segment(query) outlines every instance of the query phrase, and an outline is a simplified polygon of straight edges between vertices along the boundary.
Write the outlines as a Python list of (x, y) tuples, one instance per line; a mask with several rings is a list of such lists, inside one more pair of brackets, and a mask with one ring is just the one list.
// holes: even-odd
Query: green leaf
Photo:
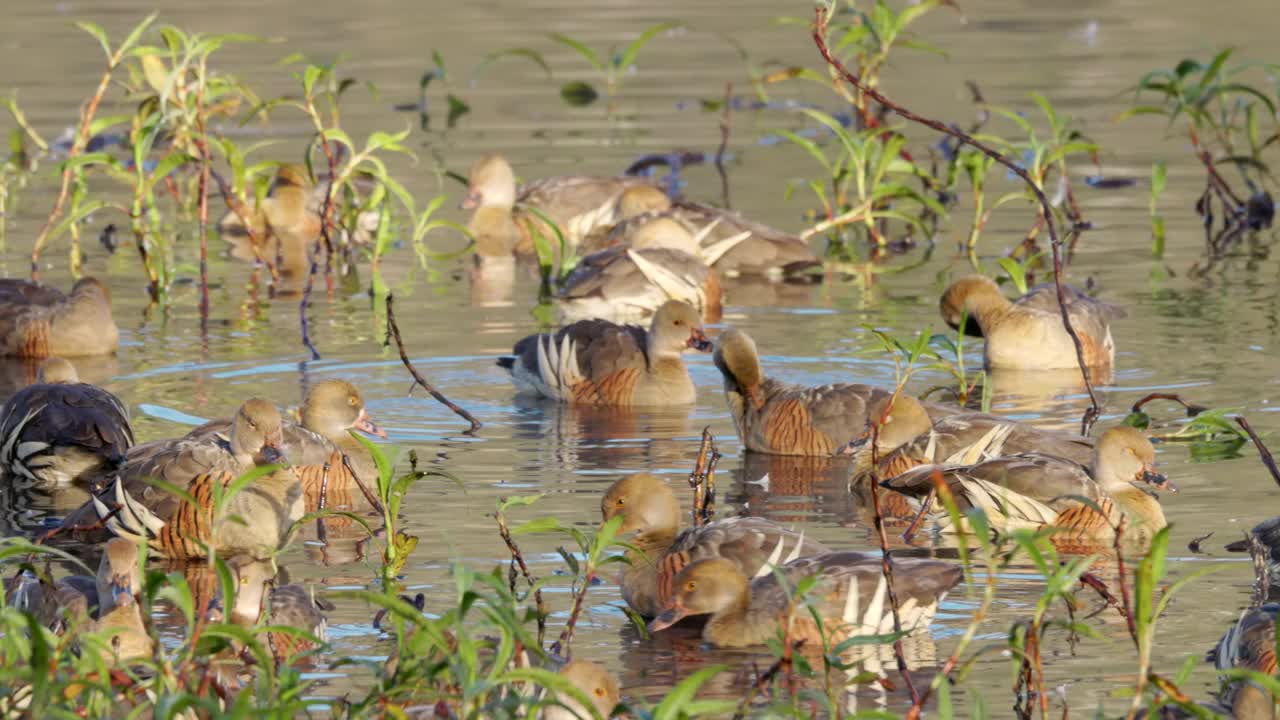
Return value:
[[(727, 670), (726, 665), (716, 665), (701, 669), (689, 675), (673, 688), (653, 710), (651, 720), (679, 720), (688, 716), (688, 707), (694, 700), (699, 689), (713, 677)], [(725, 713), (732, 712), (736, 706), (734, 702), (724, 701), (716, 712)]]
[(106, 57), (110, 60), (113, 54), (106, 34), (102, 27), (96, 23), (89, 21), (76, 21), (76, 26), (97, 39), (101, 46)]
[(573, 81), (562, 86), (560, 90), (561, 97), (565, 103), (572, 107), (581, 107), (589, 105), (599, 98), (599, 92), (590, 84), (583, 81)]
[(665, 22), (651, 26), (625, 48), (619, 59), (615, 60), (615, 69), (624, 70), (633, 65), (639, 52), (660, 33), (679, 27), (680, 23), (672, 22)]
[(498, 51), (485, 56), (472, 73), (472, 77), (478, 77), (487, 66), (501, 59), (508, 57), (522, 57), (528, 59), (542, 69), (548, 79), (552, 78), (552, 70), (542, 54), (532, 49), (523, 47), (518, 47)]
[(132, 29), (129, 34), (121, 44), (117, 50), (117, 56), (122, 57), (136, 45), (144, 32), (151, 26), (158, 16), (158, 12), (152, 12)]
[(1167, 166), (1164, 160), (1158, 160), (1152, 164), (1151, 185), (1151, 207), (1153, 214), (1155, 209), (1158, 198), (1165, 190), (1167, 179)]
[(543, 517), (527, 521), (511, 529), (511, 534), (516, 535), (532, 533), (541, 533), (560, 530), (563, 526), (557, 518), (553, 517)]
[(586, 60), (596, 69), (602, 72), (606, 72), (606, 65), (600, 59), (596, 53), (584, 44), (576, 39), (560, 33), (554, 33), (550, 35), (551, 39), (573, 50)]

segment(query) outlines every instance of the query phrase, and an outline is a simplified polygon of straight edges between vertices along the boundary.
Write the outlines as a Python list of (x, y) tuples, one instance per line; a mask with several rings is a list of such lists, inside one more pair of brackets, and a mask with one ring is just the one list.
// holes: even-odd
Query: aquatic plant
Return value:
[[(667, 21), (655, 24), (645, 29), (623, 49), (612, 47), (603, 53), (596, 51), (580, 40), (564, 33), (552, 33), (550, 39), (571, 50), (588, 63), (604, 83), (606, 96), (611, 99), (620, 91), (624, 76), (631, 71), (644, 47), (661, 34), (680, 27), (680, 23)], [(594, 85), (586, 81), (573, 81), (561, 86), (560, 93), (565, 102), (574, 106), (589, 105), (598, 98), (599, 94)]]

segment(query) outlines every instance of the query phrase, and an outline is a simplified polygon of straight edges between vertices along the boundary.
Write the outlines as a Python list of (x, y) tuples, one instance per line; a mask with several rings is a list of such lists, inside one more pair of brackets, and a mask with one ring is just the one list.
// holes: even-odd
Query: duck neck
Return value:
[(731, 603), (715, 612), (704, 628), (704, 638), (717, 646), (740, 646), (760, 644), (775, 633), (774, 623), (766, 621), (772, 618), (756, 618), (754, 622), (750, 615), (750, 586), (743, 577), (742, 584)]
[(675, 535), (675, 528), (660, 528), (637, 532), (631, 541), (632, 547), (627, 550), (626, 555), (627, 563), (622, 572), (623, 577), (622, 584), (628, 605), (643, 615), (652, 616), (657, 614), (659, 601), (658, 578), (658, 565), (674, 543)]
[(1010, 312), (1013, 306), (1011, 302), (996, 290), (991, 290), (972, 294), (965, 299), (963, 310), (980, 325), (985, 331)]
[(475, 241), (475, 254), (483, 259), (510, 257), (520, 238), (520, 231), (513, 218), (511, 207), (487, 205), (477, 208), (468, 224), (468, 229)]

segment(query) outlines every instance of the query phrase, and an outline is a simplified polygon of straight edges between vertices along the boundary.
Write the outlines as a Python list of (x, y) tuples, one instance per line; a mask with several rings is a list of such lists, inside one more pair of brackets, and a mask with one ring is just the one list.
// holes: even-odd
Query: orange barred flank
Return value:
[(769, 449), (773, 451), (794, 454), (819, 455), (831, 455), (834, 450), (831, 440), (813, 428), (809, 412), (801, 400), (789, 399), (779, 403), (766, 416), (763, 430), (764, 438)]
[(679, 573), (690, 561), (689, 553), (685, 551), (669, 553), (662, 558), (657, 569), (657, 577), (658, 585), (657, 600), (660, 607), (665, 605), (674, 592), (674, 580)]
[(207, 557), (205, 546), (213, 542), (213, 524), (214, 482), (221, 482), (224, 488), (236, 478), (232, 474), (223, 472), (214, 474), (204, 473), (195, 477), (188, 485), (188, 493), (194, 501), (181, 500), (177, 509), (161, 529), (153, 544), (168, 559), (193, 559)]
[(1106, 347), (1100, 340), (1087, 333), (1082, 332), (1078, 333), (1081, 343), (1081, 347), (1086, 365), (1093, 367), (1099, 367), (1109, 365), (1112, 361), (1111, 355), (1107, 351)]
[(51, 330), (50, 323), (46, 320), (36, 320), (27, 325), (21, 348), (19, 352), (22, 356), (37, 358), (47, 357), (49, 353), (49, 342)]
[(881, 479), (892, 479), (911, 469), (923, 463), (911, 457), (907, 453), (897, 450), (881, 461), (879, 472)]
[(584, 380), (572, 388), (574, 402), (597, 405), (630, 405), (634, 397), (634, 392), (640, 377), (640, 370), (635, 368), (627, 368), (609, 375), (595, 382)]
[(277, 665), (287, 663), (297, 656), (315, 648), (315, 644), (299, 636), (289, 633), (274, 631), (268, 633), (268, 642)]
[(713, 269), (709, 269), (703, 289), (705, 301), (703, 314), (706, 321), (711, 322), (718, 322), (722, 316), (722, 307), (721, 302), (723, 293), (717, 272)]
[(1075, 505), (1059, 513), (1052, 527), (1058, 530), (1051, 538), (1053, 545), (1061, 552), (1072, 554), (1089, 554), (1110, 549), (1114, 535), (1113, 518), (1118, 518), (1121, 513), (1110, 498), (1101, 498), (1096, 504), (1103, 514), (1099, 514), (1092, 506), (1081, 504)]

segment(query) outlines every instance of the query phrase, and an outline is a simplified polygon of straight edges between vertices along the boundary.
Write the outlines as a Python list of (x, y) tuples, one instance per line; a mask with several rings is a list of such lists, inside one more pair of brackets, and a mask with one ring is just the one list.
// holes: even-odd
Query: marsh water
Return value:
[[(226, 416), (247, 396), (264, 395), (293, 406), (309, 383), (334, 375), (356, 381), (393, 444), (461, 477), (462, 486), (434, 478), (414, 485), (403, 523), (423, 541), (405, 570), (405, 590), (425, 593), (428, 610), (454, 601), (451, 562), (487, 569), (507, 557), (490, 515), (501, 496), (545, 493), (516, 519), (547, 514), (584, 527), (599, 522), (598, 495), (614, 478), (640, 469), (661, 473), (681, 487), (707, 425), (722, 449), (721, 512), (756, 514), (801, 527), (832, 546), (866, 549), (875, 545), (863, 508), (845, 487), (841, 470), (798, 466), (742, 454), (709, 357), (688, 358), (700, 394), (695, 409), (622, 415), (576, 412), (517, 397), (493, 359), (535, 329), (536, 282), (524, 278), (507, 303), (474, 304), (461, 259), (435, 260), (423, 269), (408, 246), (394, 250), (384, 269), (410, 355), (432, 382), (485, 423), (478, 433), (421, 393), (408, 397), (409, 377), (377, 332), (364, 264), (359, 286), (317, 293), (311, 313), (313, 339), (323, 359), (311, 361), (300, 340), (296, 297), (245, 304), (249, 267), (217, 257), (212, 266), (214, 310), (202, 335), (193, 283), (179, 283), (170, 313), (148, 312), (141, 269), (129, 247), (109, 257), (92, 241), (104, 218), (87, 228), (87, 271), (109, 279), (123, 340), (118, 357), (85, 373), (120, 395), (133, 411), (140, 441), (173, 436), (201, 418)], [(810, 4), (744, 0), (732, 4), (564, 0), (528, 2), (210, 3), (179, 0), (161, 5), (161, 20), (190, 30), (253, 33), (268, 40), (221, 52), (216, 63), (270, 97), (297, 87), (280, 58), (299, 51), (321, 62), (341, 56), (345, 73), (362, 81), (344, 99), (343, 124), (353, 136), (410, 125), (419, 163), (396, 162), (394, 170), (420, 202), (447, 191), (452, 218), (461, 185), (437, 182), (432, 157), (462, 173), (480, 153), (502, 151), (526, 179), (562, 173), (618, 173), (640, 154), (685, 149), (713, 152), (720, 138), (718, 113), (703, 111), (700, 100), (720, 98), (727, 80), (745, 93), (747, 71), (729, 37), (763, 63), (818, 66), (806, 28), (775, 23), (777, 15), (810, 16)], [(1118, 370), (1102, 391), (1105, 428), (1148, 391), (1175, 390), (1205, 405), (1242, 409), (1264, 435), (1280, 430), (1276, 410), (1279, 260), (1268, 256), (1272, 235), (1264, 234), (1204, 277), (1186, 272), (1202, 255), (1204, 234), (1192, 207), (1204, 177), (1183, 139), (1154, 117), (1115, 122), (1142, 73), (1234, 45), (1240, 58), (1267, 60), (1277, 27), (1273, 0), (1214, 3), (1161, 0), (1088, 1), (984, 0), (934, 12), (916, 30), (947, 55), (896, 50), (882, 83), (892, 96), (921, 112), (966, 126), (975, 116), (964, 81), (976, 80), (989, 102), (1034, 114), (1030, 93), (1039, 90), (1101, 147), (1101, 169), (1077, 162), (1074, 190), (1094, 229), (1081, 238), (1069, 278), (1128, 311), (1115, 328)], [(956, 246), (968, 232), (972, 209), (966, 197), (929, 247), (812, 286), (728, 285), (723, 325), (745, 328), (758, 340), (769, 373), (802, 383), (844, 381), (893, 385), (896, 369), (865, 326), (907, 336), (940, 324), (935, 302), (946, 280), (969, 267)], [(1220, 547), (1280, 509), (1280, 494), (1249, 446), (1223, 457), (1203, 457), (1187, 444), (1163, 443), (1158, 458), (1182, 492), (1165, 498), (1175, 578), (1212, 563), (1223, 568), (1180, 593), (1160, 626), (1155, 669), (1170, 675), (1190, 656), (1201, 656), (1251, 598), (1252, 565)], [(132, 2), (11, 2), (0, 25), (0, 93), (15, 93), (33, 126), (52, 138), (71, 125), (102, 70), (99, 48), (72, 20), (95, 19), (117, 38), (152, 8)], [(706, 650), (689, 634), (642, 640), (623, 614), (617, 587), (609, 580), (591, 590), (574, 651), (615, 669), (629, 698), (652, 699), (697, 666), (752, 659)], [(767, 140), (775, 130), (811, 127), (782, 104), (733, 114), (728, 173), (733, 206), (753, 218), (785, 229), (802, 229), (810, 198), (784, 196), (788, 179), (816, 177), (820, 170), (800, 148)], [(1108, 612), (1087, 622), (1102, 636), (1071, 647), (1058, 635), (1046, 649), (1046, 679), (1079, 711), (1125, 703), (1113, 694), (1130, 683), (1136, 663), (1123, 623)], [(686, 29), (663, 34), (646, 49), (614, 99), (572, 109), (559, 99), (560, 83), (590, 76), (585, 62), (545, 36), (564, 31), (597, 48), (627, 42), (642, 28), (662, 20), (681, 20)], [(996, 378), (994, 409), (1046, 426), (1074, 427), (1087, 401), (1071, 377), (1060, 379)], [(282, 559), (292, 578), (328, 589), (361, 588), (375, 575), (363, 545), (334, 537), (329, 545), (298, 543)], [(23, 277), (31, 240), (54, 201), (55, 188), (38, 184), (24, 191), (9, 218), (0, 273)], [(389, 651), (364, 605), (343, 600), (329, 618), (335, 657), (381, 658)], [(1002, 645), (1009, 623), (1028, 616), (1040, 590), (1030, 569), (1003, 576), (996, 606), (975, 646)], [(949, 597), (928, 641), (911, 650), (924, 674), (951, 651), (977, 600), (963, 587)], [(434, 48), (449, 65), (449, 85), (472, 109), (446, 130), (440, 84), (430, 85), (431, 130), (394, 106), (415, 101)], [(1034, 216), (1029, 205), (1014, 203), (995, 211), (978, 247), (986, 268), (1020, 241)], [(1005, 654), (985, 654), (959, 691), (980, 690), (997, 716), (1006, 712), (1011, 673)], [(1170, 187), (1160, 202), (1170, 233), (1164, 259), (1153, 260), (1147, 210), (1149, 170), (1157, 158), (1170, 162)], [(261, 157), (297, 159), (307, 136), (305, 119), (280, 111), (268, 128), (227, 129), (277, 140)], [(553, 576), (564, 567), (555, 550), (562, 538), (535, 535), (521, 539), (538, 575)], [(775, 97), (837, 110), (830, 90), (800, 81), (777, 87)], [(512, 46), (544, 51), (556, 77), (518, 58), (505, 58), (472, 75), (488, 54)], [(717, 201), (721, 184), (712, 168), (686, 168), (687, 195)], [(317, 696), (340, 696), (360, 675), (319, 666)], [(44, 279), (61, 284), (68, 279), (65, 240), (48, 253)], [(1211, 666), (1199, 662), (1186, 689), (1203, 698), (1217, 685)], [(867, 693), (864, 707), (906, 708), (900, 691)], [(1120, 189), (1091, 189), (1082, 177), (1099, 173), (1138, 182)], [(557, 624), (568, 614), (567, 578), (549, 592)], [(188, 239), (179, 253), (183, 279), (194, 278), (195, 245)], [(437, 251), (457, 249), (462, 239), (441, 231), (427, 241)], [(947, 381), (941, 373), (923, 372), (910, 382), (916, 392)], [(726, 673), (711, 690), (734, 695), (735, 677)], [(1188, 541), (1212, 531), (1203, 555), (1190, 552)], [(981, 364), (976, 342), (967, 359)]]

